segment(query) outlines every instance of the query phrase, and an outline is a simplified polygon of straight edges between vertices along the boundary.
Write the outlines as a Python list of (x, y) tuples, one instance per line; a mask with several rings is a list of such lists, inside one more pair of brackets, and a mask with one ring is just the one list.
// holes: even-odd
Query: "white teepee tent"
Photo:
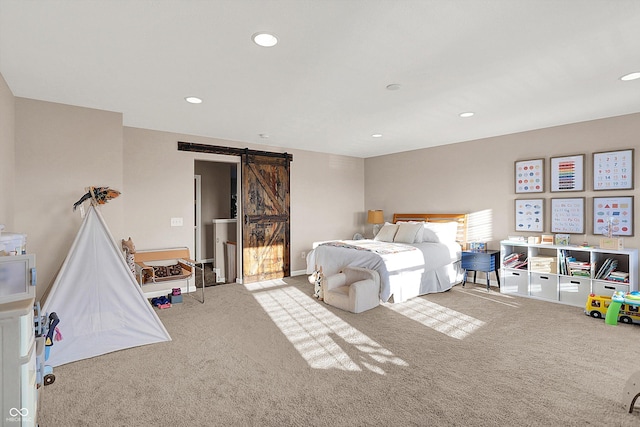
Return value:
[(49, 313), (56, 312), (60, 320), (59, 326), (63, 339), (53, 343), (47, 365), (57, 366), (123, 349), (172, 340), (152, 307), (144, 296), (100, 213), (94, 206), (90, 206), (80, 229), (42, 308), (43, 312)]

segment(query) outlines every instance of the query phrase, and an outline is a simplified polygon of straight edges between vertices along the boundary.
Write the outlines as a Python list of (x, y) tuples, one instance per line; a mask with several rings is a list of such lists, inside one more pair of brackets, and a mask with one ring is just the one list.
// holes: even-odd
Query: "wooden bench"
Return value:
[[(195, 261), (190, 258), (189, 248), (185, 247), (174, 248), (147, 250), (138, 250), (133, 254), (134, 258), (136, 273), (136, 278), (142, 289), (145, 297), (149, 298), (166, 295), (174, 288), (177, 282), (184, 281), (185, 286), (180, 286), (182, 293), (196, 292), (195, 282), (191, 287), (189, 281), (194, 275), (196, 267), (200, 269), (202, 281), (202, 301), (204, 304), (204, 265)], [(159, 270), (175, 270), (164, 275), (160, 275)], [(166, 267), (161, 269), (158, 267)]]

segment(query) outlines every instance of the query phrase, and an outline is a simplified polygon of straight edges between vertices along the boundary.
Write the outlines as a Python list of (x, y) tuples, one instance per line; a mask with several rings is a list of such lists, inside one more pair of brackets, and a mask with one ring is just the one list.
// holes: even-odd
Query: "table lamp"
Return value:
[(368, 212), (367, 221), (369, 224), (373, 224), (373, 230), (374, 238), (376, 234), (377, 236), (378, 230), (379, 232), (380, 224), (384, 224), (384, 217), (383, 210), (369, 210)]

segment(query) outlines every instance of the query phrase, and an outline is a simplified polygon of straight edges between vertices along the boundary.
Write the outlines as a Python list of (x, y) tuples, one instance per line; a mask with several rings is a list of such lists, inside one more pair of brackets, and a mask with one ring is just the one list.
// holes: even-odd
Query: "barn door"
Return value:
[(248, 283), (290, 276), (290, 258), (289, 243), (290, 233), (289, 158), (286, 154), (282, 157), (266, 156), (254, 154), (242, 154), (242, 174), (243, 248), (243, 283)]

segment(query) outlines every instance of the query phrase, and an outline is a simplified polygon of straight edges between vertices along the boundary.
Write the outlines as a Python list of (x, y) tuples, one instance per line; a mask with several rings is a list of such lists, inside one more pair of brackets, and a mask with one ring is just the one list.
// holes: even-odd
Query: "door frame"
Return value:
[[(214, 155), (213, 158), (194, 158), (194, 170), (196, 161), (202, 162), (235, 164), (237, 179), (241, 179), (240, 157), (220, 156)], [(242, 284), (241, 258), (242, 250), (242, 230), (240, 226), (237, 226), (236, 235), (236, 275), (237, 273), (236, 283)], [(241, 223), (240, 217), (242, 210), (240, 196), (241, 187), (237, 184), (236, 191), (236, 198), (237, 208), (236, 212), (237, 224)], [(196, 196), (198, 201), (197, 203), (196, 212), (199, 212), (200, 220), (199, 224), (201, 230), (204, 225), (202, 220), (201, 205), (201, 195), (202, 187), (200, 182), (199, 192)], [(194, 241), (195, 250), (198, 251), (198, 242), (200, 245), (200, 250), (202, 250), (202, 242)], [(214, 262), (214, 259), (206, 259), (201, 262)], [(194, 173), (194, 178), (199, 176), (201, 181), (201, 176)], [(196, 222), (196, 226), (194, 228), (198, 227), (198, 223)], [(196, 221), (195, 216), (193, 221)]]
[[(228, 147), (180, 141), (177, 141), (177, 147), (178, 151), (182, 151), (230, 156), (234, 156), (236, 160), (231, 162), (238, 162), (237, 173), (237, 180), (238, 184), (237, 189), (238, 198), (237, 203), (237, 216), (238, 220), (237, 233), (236, 260), (237, 272), (237, 278), (236, 282), (242, 284), (243, 280), (244, 263), (243, 256), (243, 221), (241, 220), (244, 216), (241, 197), (242, 185), (242, 169), (240, 165), (242, 155), (257, 155), (286, 158), (291, 163), (293, 160), (293, 155), (287, 152), (281, 153), (256, 150), (245, 148)], [(219, 161), (209, 158), (202, 158), (194, 160), (213, 161)], [(290, 244), (290, 236), (289, 234), (287, 244)]]
[(194, 259), (198, 262), (211, 262), (209, 261), (202, 261), (202, 251), (201, 232), (203, 224), (202, 223), (201, 190), (201, 175), (194, 174), (194, 222), (195, 254)]

